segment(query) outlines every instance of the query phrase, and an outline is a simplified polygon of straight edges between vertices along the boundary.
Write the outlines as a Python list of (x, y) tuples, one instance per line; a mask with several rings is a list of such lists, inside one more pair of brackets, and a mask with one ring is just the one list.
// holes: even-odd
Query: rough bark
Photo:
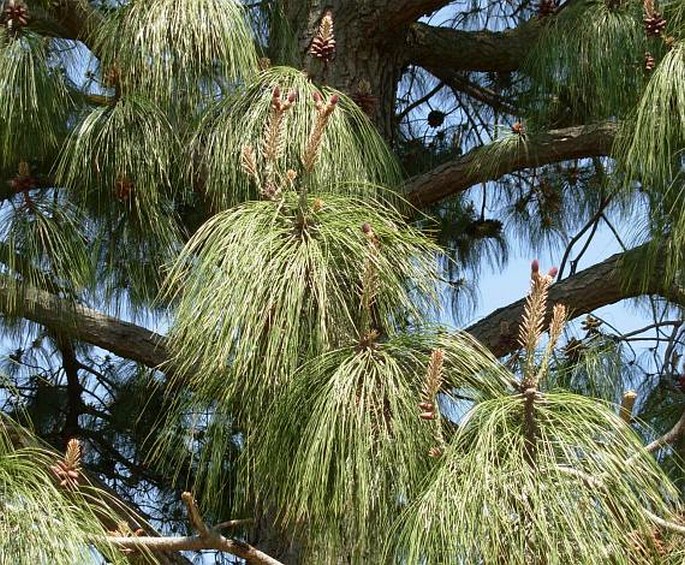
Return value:
[(413, 24), (406, 35), (404, 57), (406, 62), (428, 69), (448, 69), (452, 71), (479, 71), (510, 72), (518, 70), (530, 51), (542, 28), (539, 20), (532, 20), (515, 28), (500, 32), (486, 31), (465, 31), (444, 27), (438, 27), (418, 22)]
[[(328, 84), (354, 97), (357, 92), (369, 89), (369, 93), (375, 100), (370, 116), (382, 134), (388, 139), (392, 138), (394, 107), (397, 86), (403, 63), (400, 50), (403, 31), (381, 25), (385, 13), (383, 2), (355, 2), (348, 0), (315, 1), (303, 2), (299, 0), (289, 0), (283, 3), (286, 17), (297, 39), (299, 63), (316, 82)], [(317, 32), (320, 21), (326, 10), (332, 11), (336, 44), (336, 55), (333, 61), (326, 64), (308, 55), (312, 41)]]
[(492, 146), (488, 145), (476, 148), (462, 156), (419, 176), (409, 180), (406, 186), (407, 197), (412, 204), (418, 207), (425, 207), (447, 197), (463, 191), (476, 184), (496, 179), (511, 172), (565, 160), (589, 157), (604, 156), (610, 153), (618, 127), (615, 123), (607, 122), (586, 126), (577, 126), (554, 130), (524, 138), (517, 144), (511, 144), (506, 151), (494, 152)]
[[(71, 337), (75, 339), (96, 345), (123, 357), (137, 361), (151, 367), (164, 366), (170, 359), (165, 337), (142, 327), (111, 317), (81, 306), (73, 307), (61, 299), (43, 291), (34, 290), (27, 293), (22, 316), (56, 331), (65, 331), (65, 314)], [(653, 268), (648, 279), (626, 283), (625, 272), (621, 267), (626, 263), (637, 258), (644, 249), (638, 248), (627, 252), (617, 254), (550, 287), (549, 294), (549, 315), (553, 303), (562, 303), (567, 306), (570, 318), (578, 317), (600, 307), (615, 303), (621, 300), (647, 294), (659, 295), (679, 304), (685, 305), (685, 294), (678, 289), (664, 286), (662, 271)], [(526, 301), (522, 299), (490, 314), (466, 330), (498, 356), (512, 352), (516, 348), (515, 339), (518, 334), (518, 323)], [(0, 288), (0, 299), (6, 290)]]
[(46, 10), (36, 6), (36, 10), (32, 8), (30, 24), (37, 32), (58, 36), (64, 39), (77, 40), (82, 42), (93, 51), (93, 44), (92, 40), (97, 29), (103, 22), (103, 15), (86, 0), (61, 0), (50, 3)]
[[(650, 294), (662, 296), (677, 304), (685, 305), (685, 296), (681, 289), (663, 286), (664, 274), (661, 269), (652, 269), (647, 280), (634, 277), (627, 278), (624, 266), (639, 257), (644, 250), (644, 246), (625, 252), (619, 253), (550, 287), (546, 320), (545, 325), (549, 323), (553, 305), (557, 303), (566, 305), (571, 320), (599, 308), (625, 299)], [(496, 310), (465, 330), (499, 357), (510, 353), (518, 349), (517, 338), (525, 304), (525, 297), (518, 301)]]
[[(42, 325), (57, 333), (68, 335), (73, 338), (105, 349), (121, 357), (131, 359), (150, 367), (158, 367), (169, 360), (165, 337), (140, 326), (117, 319), (80, 305), (72, 305), (67, 301), (47, 292), (29, 288), (25, 293), (18, 315)], [(4, 299), (8, 292), (6, 288), (0, 288), (0, 296)]]

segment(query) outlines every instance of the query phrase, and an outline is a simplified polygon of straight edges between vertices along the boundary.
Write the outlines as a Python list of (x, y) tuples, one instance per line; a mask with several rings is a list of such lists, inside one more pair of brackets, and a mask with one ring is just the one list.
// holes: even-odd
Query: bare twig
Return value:
[[(567, 246), (560, 264), (558, 278), (560, 280), (562, 279), (566, 264), (573, 247), (589, 229), (593, 228), (593, 233), (597, 226), (599, 221), (603, 216), (604, 211), (610, 202), (610, 198), (604, 198), (600, 204), (598, 210), (578, 232), (573, 237), (569, 242)], [(580, 257), (576, 257), (575, 262), (576, 266)], [(575, 274), (575, 268), (571, 273), (571, 275)], [(588, 239), (589, 242), (592, 238), (592, 234)]]
[(214, 530), (231, 529), (239, 527), (245, 525), (252, 524), (255, 520), (247, 518), (249, 519), (238, 519), (230, 520), (223, 522), (219, 523), (212, 528)]
[(674, 426), (666, 433), (660, 437), (648, 444), (645, 448), (649, 453), (654, 452), (665, 446), (673, 443), (679, 439), (685, 432), (685, 411), (684, 409), (681, 416)]
[(397, 114), (396, 119), (398, 123), (407, 115), (413, 110), (419, 106), (427, 102), (441, 90), (446, 85), (442, 82), (439, 82), (436, 86), (425, 95), (411, 103), (399, 113)]
[(235, 525), (249, 520), (240, 520), (225, 522), (213, 528), (209, 528), (205, 523), (193, 496), (190, 492), (185, 492), (180, 496), (188, 509), (188, 517), (191, 525), (199, 534), (191, 536), (158, 537), (142, 536), (111, 536), (106, 539), (109, 543), (121, 549), (127, 550), (156, 551), (197, 551), (210, 549), (229, 553), (246, 560), (248, 564), (269, 565), (283, 565), (282, 563), (248, 544), (239, 540), (226, 538), (219, 533), (219, 528)]
[[(600, 489), (604, 489), (606, 486), (602, 480), (574, 468), (559, 465), (556, 469), (564, 474), (578, 478), (584, 482), (590, 487)], [(662, 528), (681, 535), (685, 535), (685, 525), (678, 524), (664, 519), (644, 508), (641, 508), (641, 512), (651, 521), (656, 525)]]
[(685, 526), (683, 525), (668, 521), (645, 509), (643, 509), (644, 514), (655, 524), (663, 528), (672, 532), (677, 533), (681, 535), (685, 535)]

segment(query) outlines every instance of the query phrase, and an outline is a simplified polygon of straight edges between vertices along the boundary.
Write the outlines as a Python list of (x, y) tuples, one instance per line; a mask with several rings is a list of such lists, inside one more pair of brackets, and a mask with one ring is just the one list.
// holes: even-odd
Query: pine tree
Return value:
[[(685, 444), (685, 378), (681, 374), (685, 219), (682, 192), (685, 133), (685, 8), (675, 0), (473, 2), (471, 8), (441, 0), (301, 1), (175, 0), (0, 0), (0, 308), (5, 355), (0, 374), (0, 563), (189, 562), (178, 551), (210, 550), (254, 563), (680, 563), (685, 556), (681, 458)], [(546, 273), (532, 261), (529, 296), (457, 332), (437, 322), (466, 319), (485, 265), (504, 266), (512, 241), (529, 251), (555, 250), (560, 262)], [(620, 333), (592, 313), (602, 306), (637, 296), (651, 308), (655, 340), (648, 361), (631, 358), (631, 340), (647, 330)], [(600, 224), (613, 232), (625, 251), (581, 271), (576, 270)]]

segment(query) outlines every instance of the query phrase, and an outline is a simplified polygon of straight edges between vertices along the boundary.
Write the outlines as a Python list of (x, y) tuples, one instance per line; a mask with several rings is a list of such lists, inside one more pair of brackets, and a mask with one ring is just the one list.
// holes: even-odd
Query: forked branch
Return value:
[(108, 542), (124, 550), (136, 551), (136, 550), (152, 552), (161, 551), (188, 551), (215, 550), (232, 554), (246, 560), (248, 564), (282, 565), (282, 563), (248, 544), (242, 541), (225, 537), (219, 533), (218, 528), (209, 528), (205, 523), (194, 499), (190, 493), (184, 492), (181, 497), (188, 509), (189, 521), (198, 534), (190, 536), (157, 537), (139, 536), (112, 536), (107, 538)]

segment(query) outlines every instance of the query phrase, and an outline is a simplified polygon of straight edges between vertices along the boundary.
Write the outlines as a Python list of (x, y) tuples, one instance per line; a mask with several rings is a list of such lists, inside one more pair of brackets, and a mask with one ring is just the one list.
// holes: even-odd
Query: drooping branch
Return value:
[(414, 23), (407, 34), (404, 56), (406, 62), (428, 69), (444, 69), (454, 71), (476, 71), (511, 72), (519, 69), (539, 35), (542, 26), (538, 20), (531, 20), (515, 28), (499, 32), (487, 31), (466, 31), (443, 27), (432, 26), (424, 23)]
[[(85, 469), (81, 469), (79, 481), (96, 488), (100, 492), (93, 498), (94, 492), (90, 491), (91, 499), (100, 501), (93, 508), (97, 519), (105, 530), (116, 530), (123, 521), (132, 531), (139, 529), (148, 537), (160, 536), (158, 532), (142, 518), (138, 509), (130, 502), (122, 499), (113, 488)], [(10, 418), (4, 417), (0, 423), (15, 449), (33, 449), (37, 448), (50, 449), (47, 445), (43, 444), (41, 440)], [(178, 553), (167, 551), (156, 555), (158, 565), (190, 565), (190, 560)], [(131, 559), (130, 563), (139, 563), (136, 559)], [(106, 513), (100, 510), (107, 507)]]
[(274, 565), (282, 565), (282, 563), (248, 544), (239, 540), (226, 538), (218, 532), (217, 528), (208, 528), (202, 519), (200, 512), (191, 494), (184, 491), (182, 498), (188, 509), (189, 520), (198, 533), (192, 536), (168, 537), (133, 536), (123, 537), (108, 537), (108, 542), (122, 549), (128, 550), (161, 551), (197, 551), (210, 549), (229, 553), (245, 559), (249, 564)]
[[(581, 480), (593, 489), (602, 490), (606, 488), (604, 481), (600, 478), (596, 477), (577, 469), (564, 466), (558, 466), (557, 470), (563, 474), (577, 478)], [(667, 530), (681, 535), (685, 535), (685, 525), (663, 519), (645, 508), (640, 508), (641, 512), (652, 522), (656, 525)]]
[(503, 175), (524, 169), (566, 160), (609, 155), (618, 129), (617, 124), (612, 122), (603, 123), (552, 130), (522, 140), (517, 144), (511, 144), (510, 149), (498, 152), (496, 162), (491, 162), (484, 166), (490, 148), (486, 146), (476, 148), (462, 156), (419, 176), (410, 179), (405, 187), (407, 197), (412, 204), (418, 207), (425, 207), (445, 198), (463, 191), (476, 184), (499, 178)]

